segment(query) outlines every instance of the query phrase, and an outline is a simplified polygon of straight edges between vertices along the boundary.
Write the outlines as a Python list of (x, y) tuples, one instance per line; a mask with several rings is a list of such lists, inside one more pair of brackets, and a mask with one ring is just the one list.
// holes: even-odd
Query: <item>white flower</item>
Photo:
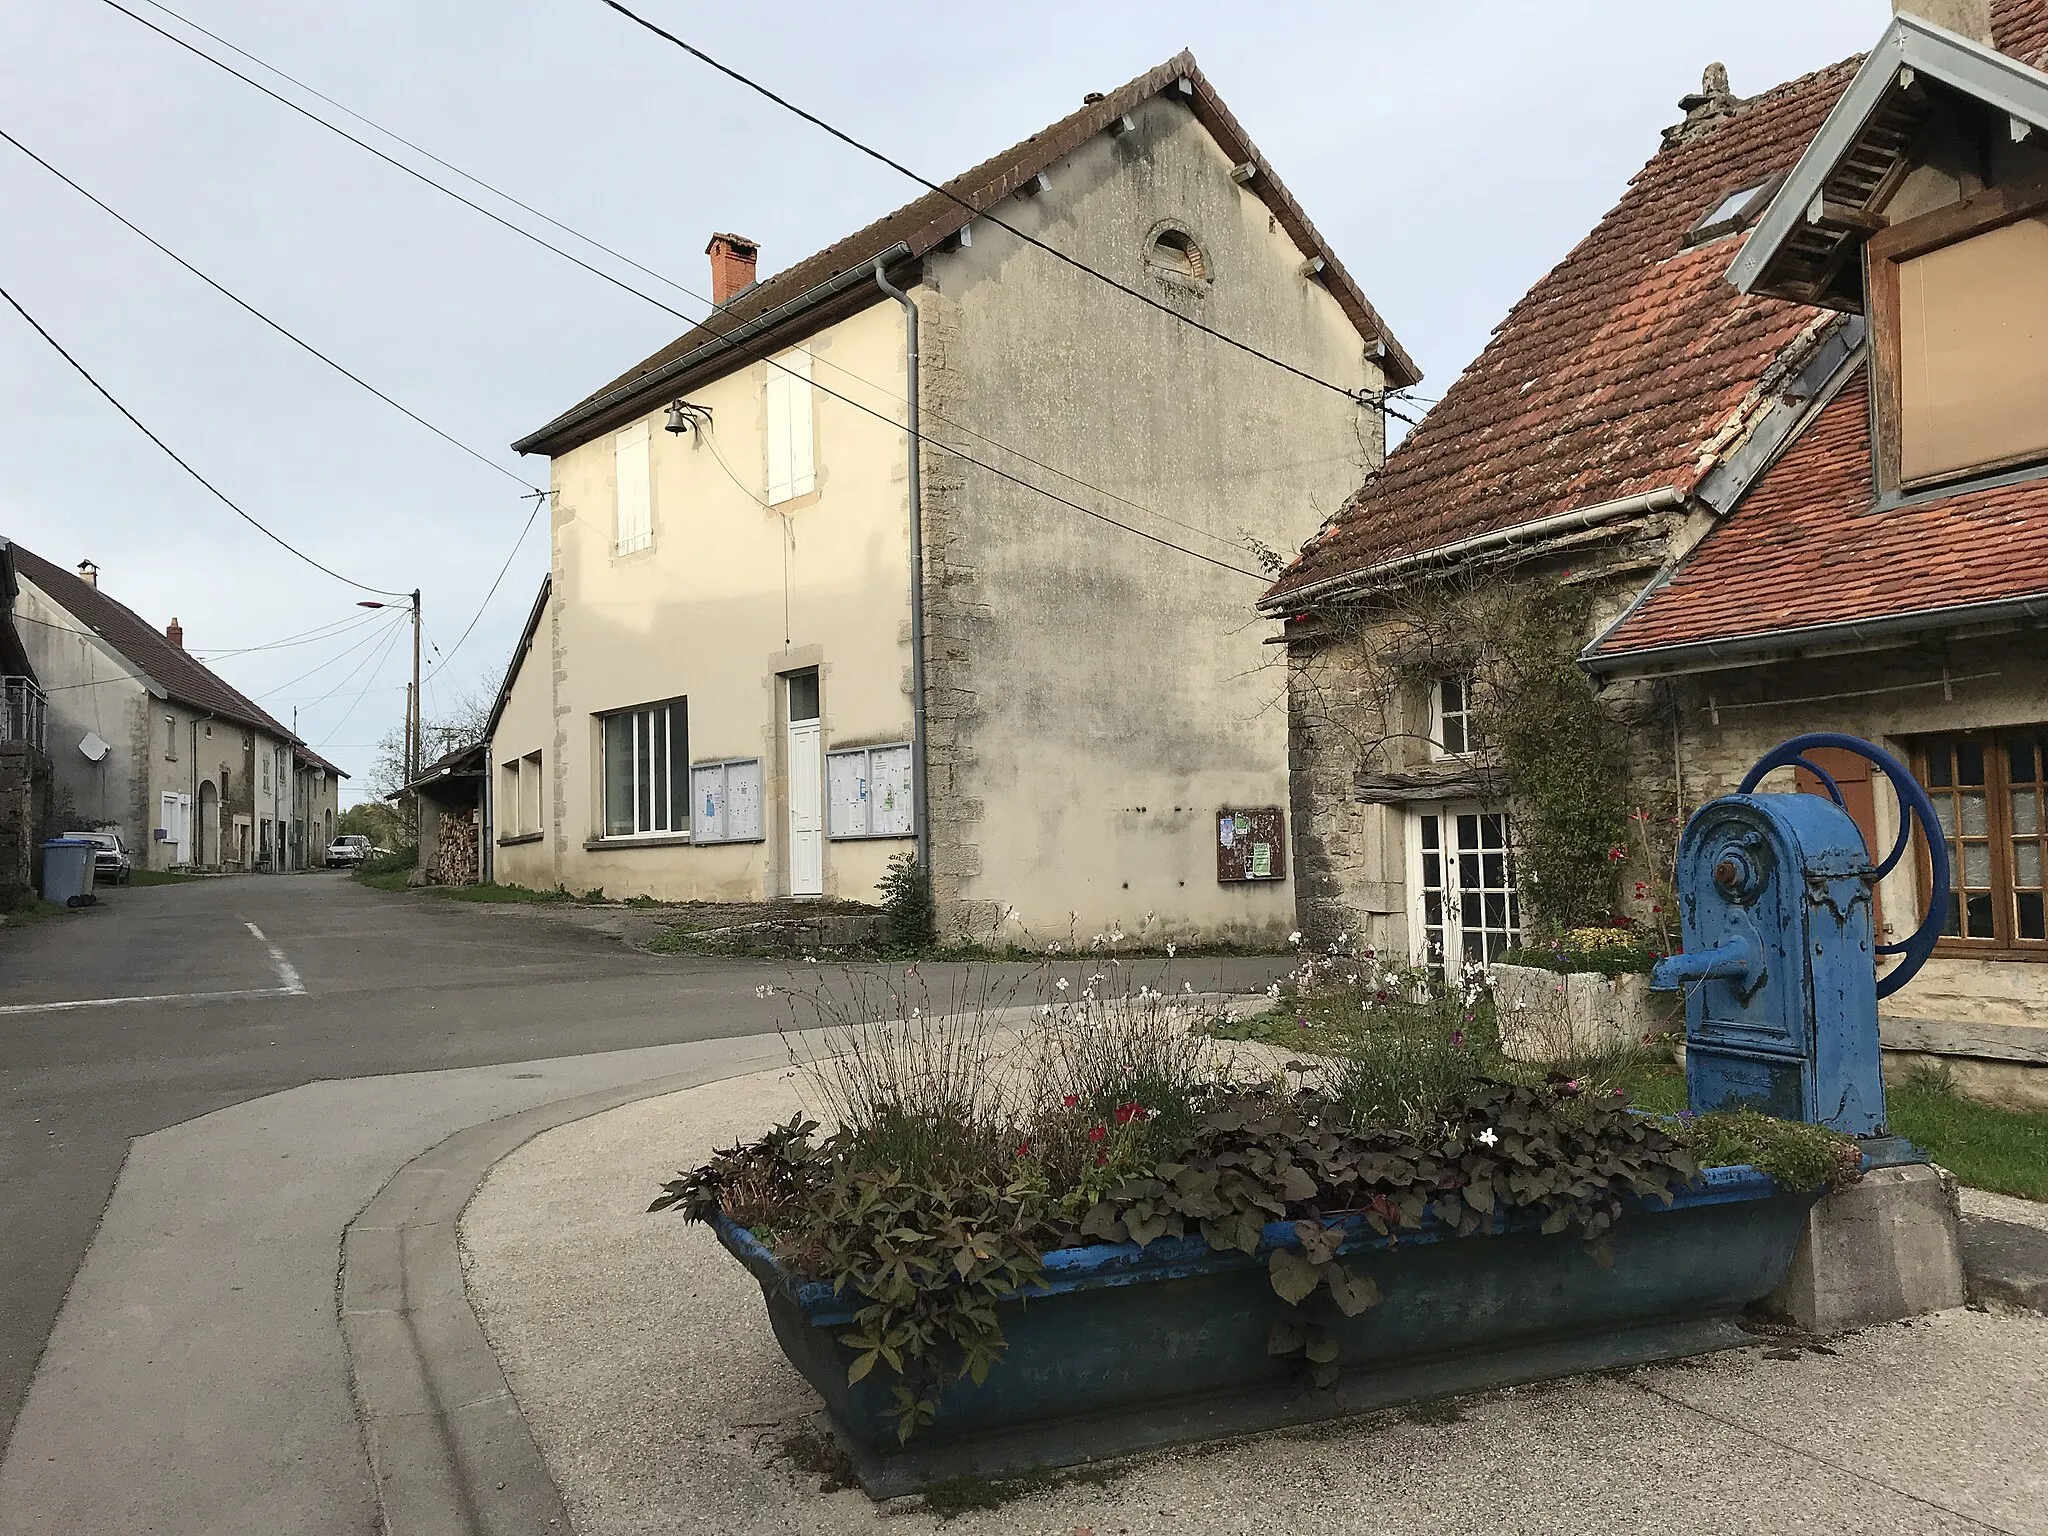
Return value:
[(1167, 958), (1172, 959), (1176, 953), (1176, 945), (1170, 941), (1165, 947), (1165, 951)]
[(1183, 993), (1191, 996), (1194, 992), (1191, 981), (1184, 980), (1182, 986)]
[(1114, 943), (1120, 942), (1124, 939), (1125, 935), (1122, 931), (1114, 931), (1109, 936), (1110, 942)]
[(811, 955), (807, 955), (804, 957), (806, 964), (815, 965), (817, 962), (816, 957)]
[(1489, 1147), (1496, 1145), (1499, 1139), (1496, 1133), (1491, 1127), (1480, 1133), (1476, 1139), (1480, 1143)]
[(1277, 1000), (1281, 994), (1281, 988), (1279, 983), (1276, 982), (1269, 985), (1267, 989), (1267, 996), (1271, 999)]
[(1288, 941), (1290, 945), (1297, 946), (1301, 944), (1303, 937), (1302, 933), (1297, 930), (1290, 933), (1288, 937)]
[(1054, 1011), (1052, 1004), (1041, 1005), (1039, 1012), (1042, 1017), (1051, 1017)]
[(1062, 977), (1055, 982), (1056, 989), (1064, 994), (1069, 988), (1069, 983), (1066, 978)]
[(921, 1007), (914, 1007), (911, 1012), (910, 1017), (913, 1020), (920, 1018), (922, 1012)]

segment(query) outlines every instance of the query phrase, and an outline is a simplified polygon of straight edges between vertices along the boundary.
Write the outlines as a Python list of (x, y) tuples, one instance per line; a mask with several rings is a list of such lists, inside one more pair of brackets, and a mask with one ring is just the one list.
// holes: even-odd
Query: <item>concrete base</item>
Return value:
[(1771, 1310), (1811, 1334), (1830, 1334), (1962, 1305), (1966, 1300), (1953, 1180), (1930, 1165), (1916, 1164), (1869, 1170), (1857, 1184), (1824, 1197), (1808, 1214), (1806, 1235), (1785, 1281), (1766, 1302)]

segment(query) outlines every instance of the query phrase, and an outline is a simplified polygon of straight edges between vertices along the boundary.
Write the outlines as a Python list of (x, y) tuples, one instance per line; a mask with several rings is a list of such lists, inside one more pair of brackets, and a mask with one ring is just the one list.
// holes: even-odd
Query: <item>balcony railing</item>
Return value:
[(26, 741), (40, 751), (46, 751), (46, 696), (34, 681), (24, 675), (0, 676), (0, 742)]

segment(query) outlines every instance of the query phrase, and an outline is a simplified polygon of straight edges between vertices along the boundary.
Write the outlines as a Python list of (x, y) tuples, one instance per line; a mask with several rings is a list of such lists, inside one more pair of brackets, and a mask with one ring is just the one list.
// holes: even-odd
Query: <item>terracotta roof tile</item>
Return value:
[[(1757, 401), (1751, 393), (1775, 360), (1827, 315), (1808, 307), (1740, 294), (1723, 277), (1738, 247), (1731, 238), (1686, 251), (1683, 238), (1724, 196), (1790, 169), (1856, 72), (1859, 56), (1752, 98), (1715, 127), (1663, 146), (1595, 229), (1511, 310), (1477, 360), (1275, 584), (1268, 602), (1397, 557), (1659, 488), (1693, 489)], [(1993, 27), (2000, 49), (2033, 65), (2048, 58), (2048, 0), (1994, 0)]]
[(1972, 603), (2048, 593), (2048, 477), (1962, 492), (1882, 512), (1872, 510), (1871, 455), (1865, 375), (1859, 370), (1724, 522), (1696, 548), (1673, 577), (1603, 639), (1594, 654), (1608, 660), (1660, 647), (1761, 635), (1794, 628), (1888, 617)]

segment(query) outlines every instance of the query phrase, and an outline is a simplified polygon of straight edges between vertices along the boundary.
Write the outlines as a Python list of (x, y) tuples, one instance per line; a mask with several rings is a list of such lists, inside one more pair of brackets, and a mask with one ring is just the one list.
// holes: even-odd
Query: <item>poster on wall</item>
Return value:
[(914, 830), (912, 791), (912, 755), (909, 745), (871, 748), (870, 759), (870, 832), (879, 836), (909, 836)]
[(868, 836), (869, 763), (867, 750), (831, 752), (827, 756), (828, 831), (833, 839)]
[(1248, 809), (1227, 808), (1217, 812), (1217, 878), (1220, 884), (1283, 881), (1286, 875), (1285, 812), (1276, 807)]
[(761, 809), (761, 763), (758, 758), (697, 765), (692, 768), (692, 838), (699, 843), (758, 841), (762, 838)]
[(828, 833), (835, 839), (874, 837), (906, 837), (914, 834), (912, 750), (908, 743), (894, 743), (868, 747), (844, 749), (827, 753)]

